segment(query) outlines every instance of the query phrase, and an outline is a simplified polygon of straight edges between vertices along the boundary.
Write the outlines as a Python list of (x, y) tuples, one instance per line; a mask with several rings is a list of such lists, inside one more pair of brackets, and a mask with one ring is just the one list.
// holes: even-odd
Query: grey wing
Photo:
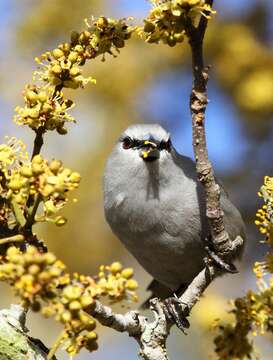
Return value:
[[(228, 194), (225, 189), (223, 185), (221, 180), (216, 177), (216, 182), (220, 185), (221, 189), (221, 197), (220, 199), (221, 207), (224, 213), (224, 221), (225, 227), (231, 239), (234, 240), (238, 235), (242, 237), (243, 240), (245, 240), (246, 236), (245, 224), (239, 211), (233, 204), (229, 198)], [(196, 175), (195, 164), (193, 160), (189, 158), (176, 153), (175, 155), (176, 161), (178, 166), (182, 167), (183, 162), (183, 169), (185, 173), (189, 178), (194, 178), (197, 182)], [(205, 195), (204, 190), (201, 184), (197, 188), (200, 207), (201, 218), (203, 231), (203, 235), (208, 236), (205, 234), (209, 231), (205, 214)], [(240, 248), (237, 255), (241, 255), (243, 247)]]

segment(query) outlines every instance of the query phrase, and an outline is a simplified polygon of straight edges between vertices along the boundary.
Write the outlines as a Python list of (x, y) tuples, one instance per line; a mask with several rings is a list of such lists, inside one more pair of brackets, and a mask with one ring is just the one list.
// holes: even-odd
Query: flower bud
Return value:
[(88, 338), (86, 339), (92, 340), (96, 340), (97, 338), (97, 334), (93, 331), (89, 331), (91, 332), (88, 332), (86, 336)]
[(107, 26), (108, 25), (108, 21), (107, 18), (103, 17), (99, 17), (99, 19), (97, 21), (97, 25), (99, 28), (103, 28)]
[(58, 160), (53, 160), (50, 164), (49, 168), (50, 168), (51, 171), (55, 174), (57, 174), (60, 169), (62, 165), (62, 162)]
[(37, 100), (37, 95), (34, 91), (28, 90), (25, 95), (27, 99), (31, 102), (35, 103)]
[(74, 49), (74, 50), (80, 54), (84, 52), (84, 48), (80, 45), (76, 45)]
[(40, 114), (39, 109), (33, 108), (29, 109), (28, 110), (28, 114), (31, 118), (36, 119), (38, 118)]
[(42, 91), (38, 93), (38, 100), (43, 103), (47, 100), (48, 97), (46, 92), (44, 91)]
[(47, 102), (43, 104), (42, 110), (44, 113), (48, 113), (52, 111), (53, 109), (52, 105), (51, 105)]
[(121, 271), (122, 270), (122, 266), (120, 262), (113, 262), (110, 266), (110, 271), (114, 274), (115, 274)]
[(53, 55), (55, 59), (58, 59), (64, 56), (64, 53), (61, 49), (57, 48), (52, 51), (52, 55)]
[(60, 75), (62, 72), (62, 68), (61, 66), (56, 64), (57, 65), (55, 65), (51, 68), (51, 72), (55, 74), (56, 75)]
[(20, 174), (24, 177), (29, 178), (32, 176), (32, 172), (31, 168), (25, 165), (23, 166), (22, 166), (20, 170)]
[(60, 135), (66, 135), (67, 133), (67, 129), (64, 127), (59, 127), (58, 126), (57, 131)]
[(13, 191), (15, 191), (20, 190), (23, 186), (23, 182), (19, 179), (13, 179), (15, 180), (11, 180), (8, 184), (8, 188), (12, 190)]
[(56, 256), (52, 253), (48, 252), (49, 253), (44, 254), (44, 257), (45, 261), (48, 265), (52, 265), (56, 260)]
[[(46, 184), (42, 190), (42, 193), (44, 197), (47, 197), (51, 195), (54, 191), (54, 187), (51, 185), (50, 184)], [(47, 214), (49, 214), (50, 210), (51, 209), (47, 208)], [(51, 213), (55, 213), (53, 212), (55, 211), (51, 212)]]
[(133, 291), (137, 289), (138, 285), (137, 281), (133, 280), (135, 279), (131, 279), (127, 281), (125, 287), (129, 290)]
[(79, 183), (81, 178), (80, 174), (77, 172), (73, 172), (70, 176), (70, 181), (74, 183)]
[(78, 53), (75, 51), (73, 51), (69, 54), (68, 59), (71, 63), (75, 63), (78, 59)]
[(54, 222), (56, 225), (57, 226), (62, 226), (66, 224), (67, 223), (67, 219), (62, 216), (59, 216), (55, 218)]
[(71, 51), (70, 50), (71, 47), (69, 43), (62, 43), (64, 44), (60, 44), (62, 45), (58, 47), (65, 52)]
[(34, 275), (38, 274), (40, 271), (40, 267), (38, 265), (34, 264), (32, 264), (28, 269), (29, 274)]
[(80, 74), (81, 72), (80, 68), (76, 66), (73, 66), (70, 70), (69, 72), (72, 77), (74, 77)]
[(123, 271), (122, 269), (121, 276), (127, 279), (129, 279), (133, 276), (134, 272), (132, 268), (125, 268)]
[(35, 163), (32, 163), (32, 170), (33, 174), (37, 176), (38, 175), (42, 174), (44, 171), (43, 167), (39, 164)]
[(39, 154), (37, 155), (35, 155), (32, 160), (32, 164), (41, 164), (43, 161), (43, 159), (41, 155)]
[(75, 300), (73, 301), (69, 304), (69, 309), (72, 311), (76, 311), (81, 310), (82, 307), (81, 306), (80, 302)]
[(63, 291), (63, 296), (70, 300), (74, 300), (80, 298), (82, 291), (79, 287), (71, 285), (69, 285), (65, 287)]
[(62, 313), (61, 316), (61, 320), (65, 323), (70, 321), (72, 316), (71, 317), (71, 313), (68, 311), (66, 311)]

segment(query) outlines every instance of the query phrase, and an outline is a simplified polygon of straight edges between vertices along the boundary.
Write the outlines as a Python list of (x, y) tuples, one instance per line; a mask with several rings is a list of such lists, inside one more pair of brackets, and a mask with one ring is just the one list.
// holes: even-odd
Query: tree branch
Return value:
[(42, 147), (44, 142), (43, 141), (43, 136), (45, 132), (46, 131), (44, 127), (39, 127), (35, 132), (36, 136), (35, 134), (34, 145), (33, 150), (31, 158), (32, 159), (37, 155), (40, 153)]
[[(121, 314), (115, 314), (110, 307), (104, 305), (97, 301), (95, 308), (90, 314), (95, 318), (103, 325), (111, 328), (119, 332), (126, 332), (138, 342), (140, 346), (140, 356), (145, 360), (168, 360), (168, 356), (166, 350), (166, 341), (173, 323), (169, 321), (165, 315), (163, 308), (163, 303), (158, 299), (156, 298), (151, 300), (150, 308), (154, 315), (154, 319), (150, 322), (148, 322), (147, 318), (135, 311), (130, 311), (123, 315)], [(218, 270), (213, 266), (208, 267), (203, 269), (195, 278), (180, 298), (181, 304), (184, 304), (189, 313), (193, 307), (197, 302), (207, 287), (218, 274)]]
[(0, 246), (7, 244), (9, 244), (19, 242), (23, 242), (25, 240), (23, 235), (19, 234), (16, 235), (4, 238), (1, 238), (0, 241)]
[[(193, 140), (193, 145), (196, 163), (196, 168), (199, 180), (204, 187), (206, 195), (206, 214), (209, 222), (213, 245), (217, 253), (227, 259), (241, 243), (241, 239), (239, 238), (232, 242), (228, 234), (225, 229), (223, 218), (223, 212), (220, 205), (220, 187), (216, 182), (211, 162), (209, 161), (206, 143), (205, 122), (205, 113), (208, 100), (207, 92), (208, 72), (208, 67), (204, 67), (203, 52), (203, 40), (207, 24), (207, 18), (203, 15), (197, 28), (192, 26), (187, 29), (192, 54), (193, 84), (190, 100), (190, 107), (192, 118)], [(213, 1), (208, 0), (207, 4), (212, 5)]]
[[(48, 351), (47, 347), (39, 340), (28, 336), (28, 330), (26, 327), (26, 314), (25, 309), (18, 305), (11, 305), (10, 309), (5, 309), (0, 311), (0, 359), (15, 359), (42, 360), (46, 360), (47, 355)], [(55, 356), (51, 360), (57, 360)]]

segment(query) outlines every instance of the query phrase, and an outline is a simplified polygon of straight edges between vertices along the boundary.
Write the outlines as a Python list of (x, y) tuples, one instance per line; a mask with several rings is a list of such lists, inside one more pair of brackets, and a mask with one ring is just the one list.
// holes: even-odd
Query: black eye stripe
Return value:
[[(140, 148), (144, 146), (145, 146), (145, 141), (147, 140), (142, 140), (132, 139), (131, 137), (127, 136), (120, 140), (124, 149), (136, 148)], [(172, 147), (171, 141), (169, 138), (167, 141), (163, 141), (163, 139), (161, 142), (153, 141), (153, 143), (156, 143), (159, 150), (167, 150), (169, 153), (171, 150), (171, 145)]]
[(171, 145), (171, 140), (169, 139), (166, 141), (161, 141), (158, 147), (159, 147), (160, 150), (165, 150), (170, 151), (171, 149), (172, 143)]

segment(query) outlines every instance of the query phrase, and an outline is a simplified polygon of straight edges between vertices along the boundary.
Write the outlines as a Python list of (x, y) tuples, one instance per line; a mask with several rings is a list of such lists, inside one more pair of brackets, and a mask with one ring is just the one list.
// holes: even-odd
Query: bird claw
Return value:
[(186, 317), (190, 314), (189, 313), (186, 303), (181, 302), (181, 300), (175, 296), (174, 297), (170, 297), (164, 300), (163, 304), (163, 308), (165, 315), (167, 318), (169, 322), (176, 324), (177, 327), (185, 334), (186, 334), (185, 329), (189, 328), (190, 324)]
[(205, 252), (206, 250), (208, 256), (205, 259), (205, 264), (208, 265), (210, 260), (212, 260), (214, 264), (220, 268), (220, 269), (230, 273), (238, 273), (238, 271), (235, 265), (231, 263), (228, 263), (221, 258), (217, 253), (209, 248), (209, 246), (206, 246), (205, 248)]

